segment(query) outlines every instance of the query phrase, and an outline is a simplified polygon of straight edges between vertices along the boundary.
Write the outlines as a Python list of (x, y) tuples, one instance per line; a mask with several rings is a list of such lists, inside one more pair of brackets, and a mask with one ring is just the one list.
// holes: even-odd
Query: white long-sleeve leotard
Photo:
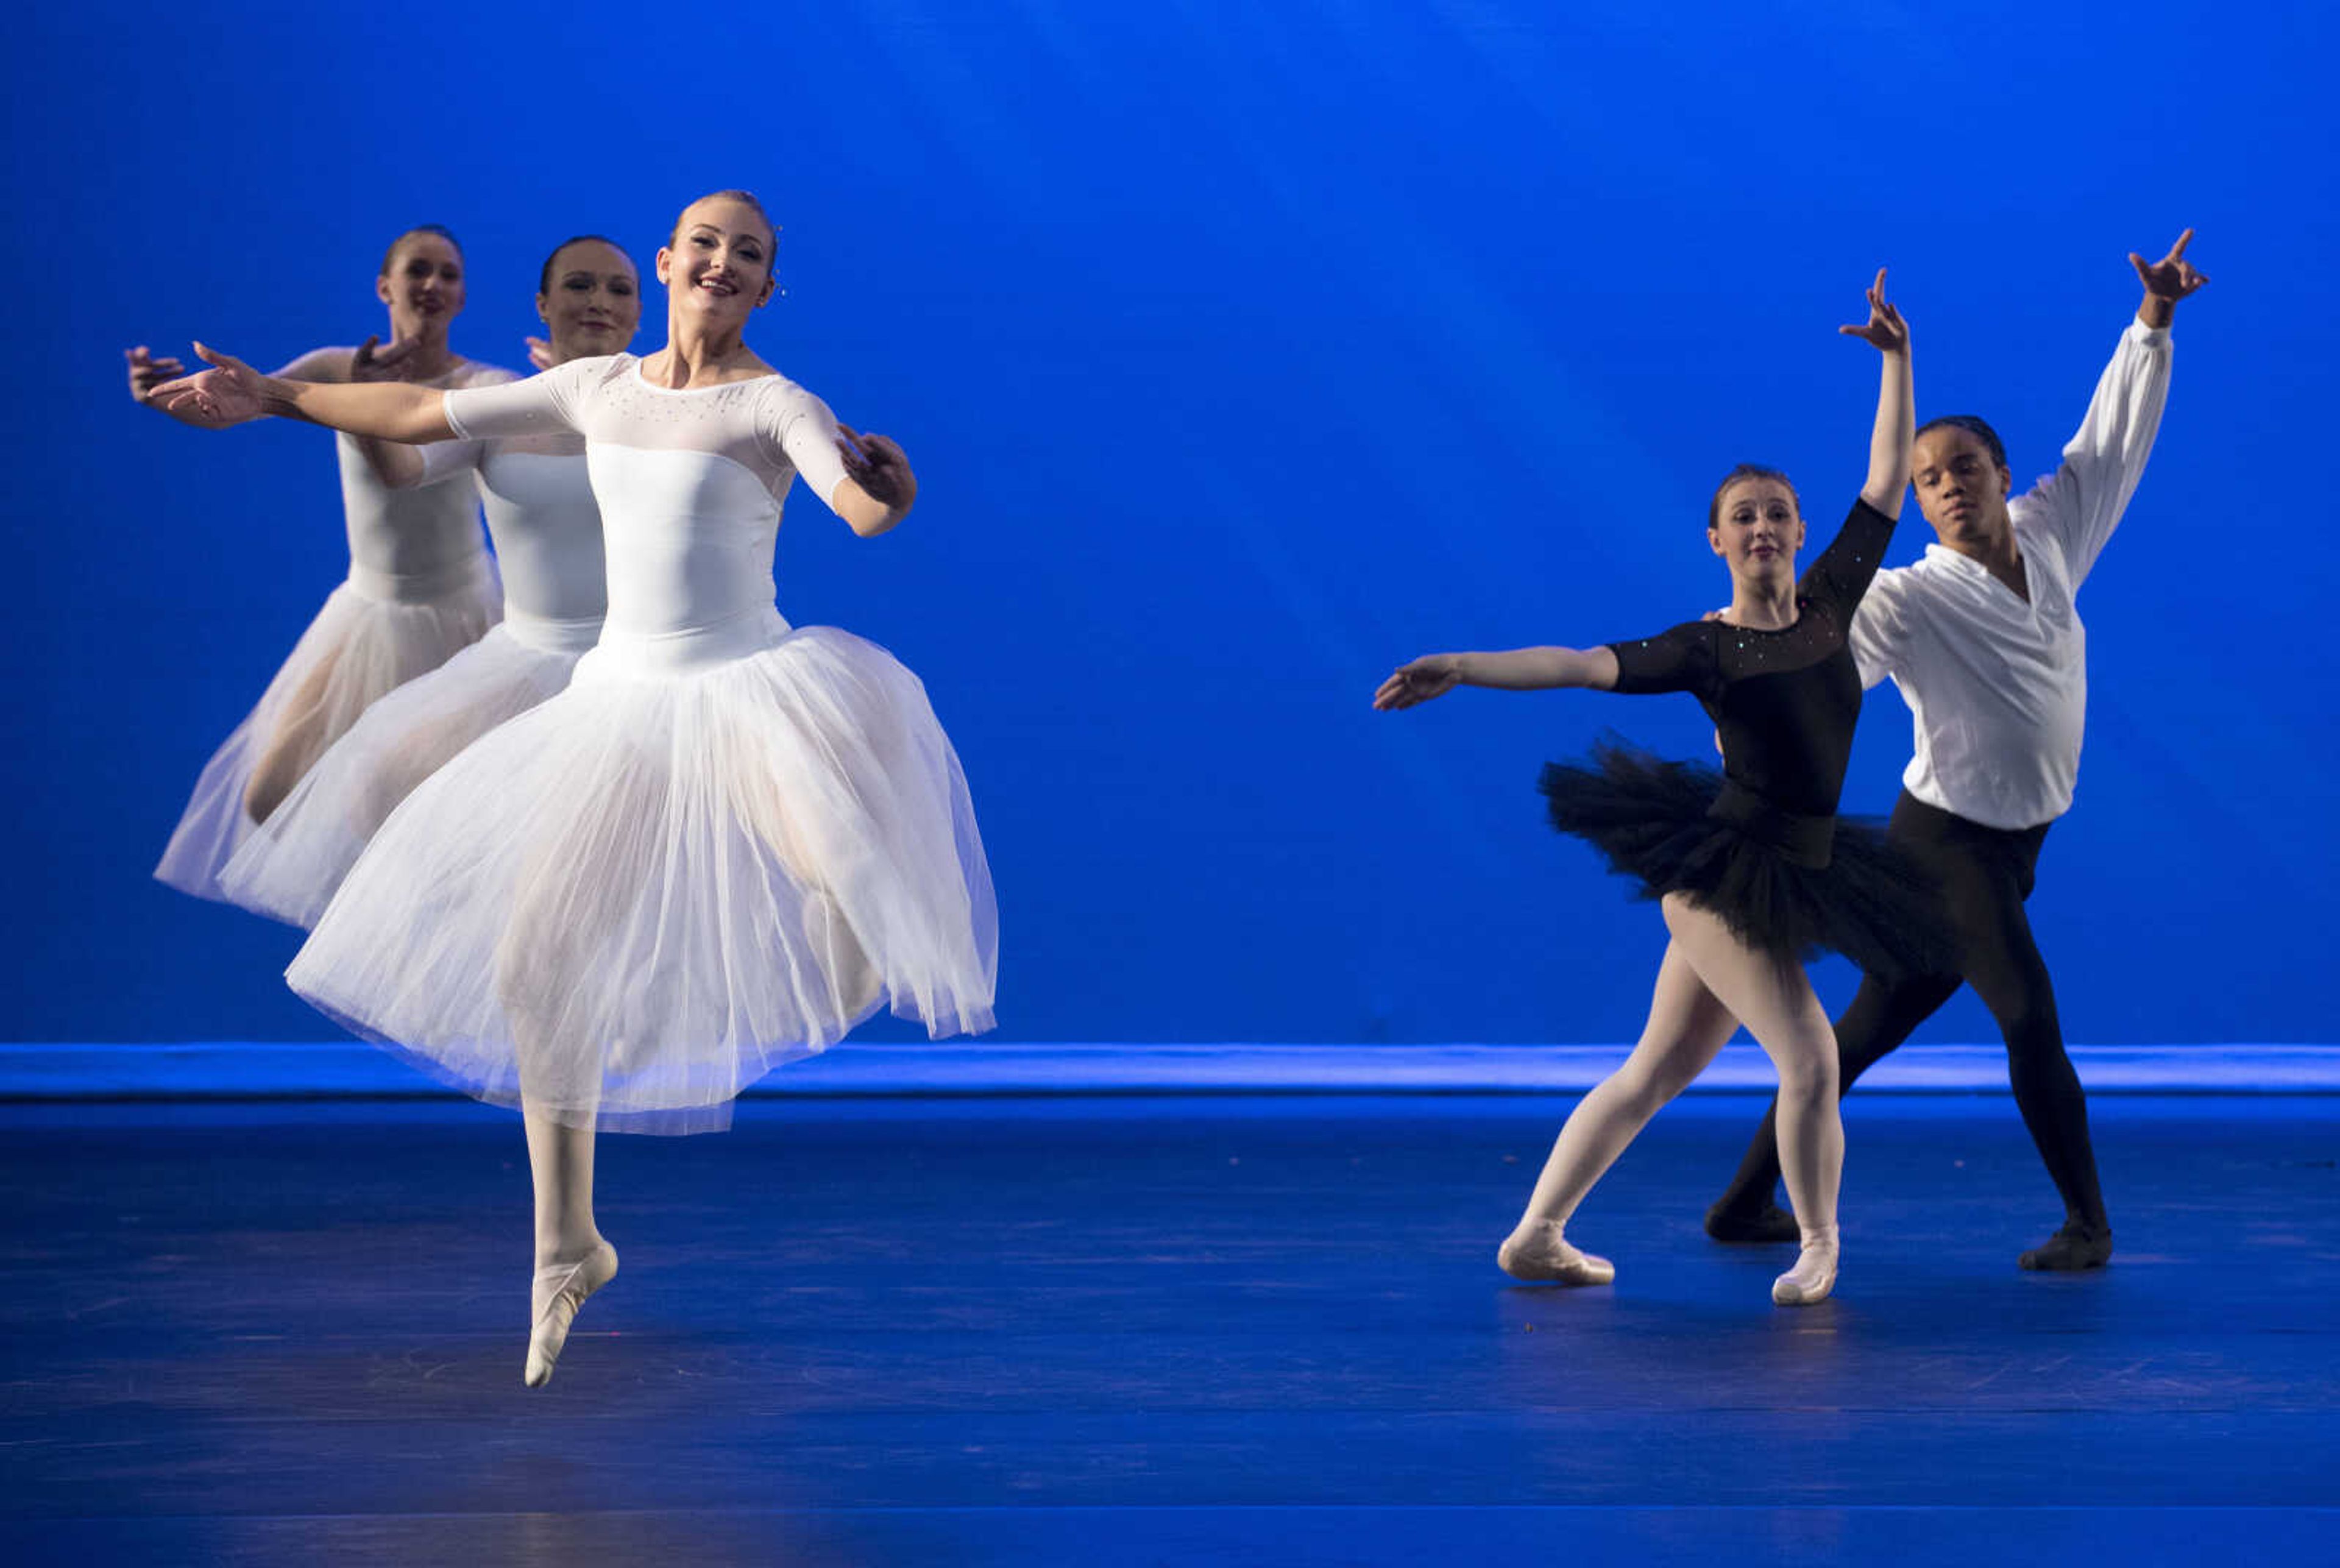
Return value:
[[(484, 566), (485, 548), (475, 487), (456, 474), (420, 487), (393, 489), (382, 482), (364, 456), (356, 438), (344, 433), (336, 437), (352, 586), (369, 597), (400, 603), (432, 600), (466, 583)], [(354, 349), (328, 347), (306, 354), (278, 373), (296, 380), (347, 383)], [(449, 390), (492, 385), (514, 380), (511, 371), (463, 360), (442, 376), (418, 384)]]
[(507, 631), (533, 646), (590, 648), (598, 638), (607, 602), (600, 516), (592, 492), (582, 436), (563, 431), (532, 437), (440, 442), (421, 447), (423, 486), (467, 473), (474, 477), (502, 577)]
[(449, 392), (444, 417), (463, 439), (533, 437), (567, 430), (582, 436), (603, 528), (608, 599), (603, 647), (622, 640), (662, 662), (685, 663), (739, 656), (762, 647), (775, 595), (772, 564), (785, 493), (799, 473), (826, 504), (845, 475), (834, 417), (820, 399), (779, 374), (682, 392), (656, 387), (643, 379), (638, 356), (623, 354), (573, 361), (520, 382)]

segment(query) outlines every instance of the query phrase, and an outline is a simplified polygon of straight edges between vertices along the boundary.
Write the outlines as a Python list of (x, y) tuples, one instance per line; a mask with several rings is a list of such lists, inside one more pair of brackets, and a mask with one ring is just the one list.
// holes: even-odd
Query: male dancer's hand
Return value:
[(2135, 252), (2128, 256), (2146, 291), (2137, 313), (2139, 319), (2151, 329), (2167, 328), (2172, 323), (2175, 304), (2208, 282), (2183, 255), (2195, 233), (2190, 227), (2182, 233), (2166, 254), (2157, 262), (2148, 263)]

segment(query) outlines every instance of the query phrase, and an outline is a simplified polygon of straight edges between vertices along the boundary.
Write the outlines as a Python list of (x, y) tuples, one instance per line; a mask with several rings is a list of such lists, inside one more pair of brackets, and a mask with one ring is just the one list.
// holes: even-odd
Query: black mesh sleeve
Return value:
[(1718, 681), (1712, 625), (1705, 622), (1682, 623), (1654, 638), (1608, 644), (1618, 660), (1619, 673), (1614, 690), (1627, 695), (1682, 691), (1707, 695)]
[(1835, 609), (1840, 621), (1848, 620), (1880, 566), (1896, 524), (1864, 501), (1857, 500), (1835, 539), (1807, 570), (1799, 583), (1800, 597)]

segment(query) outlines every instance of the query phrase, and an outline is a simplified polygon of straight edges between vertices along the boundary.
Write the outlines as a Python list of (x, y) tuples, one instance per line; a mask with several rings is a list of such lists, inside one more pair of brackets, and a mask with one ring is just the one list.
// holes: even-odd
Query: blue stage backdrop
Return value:
[[(1728, 589), (1701, 530), (1710, 488), (1739, 460), (1783, 464), (1830, 530), (1862, 477), (1876, 359), (1836, 332), (1880, 263), (1915, 327), (1921, 412), (1982, 412), (2006, 432), (2020, 483), (2051, 467), (2137, 298), (2126, 252), (2158, 253), (2188, 223), (2211, 287), (2179, 310), (2174, 390), (2158, 450), (2127, 520), (2085, 590), (2095, 688), (2078, 807), (2049, 840), (2034, 911), (2077, 1042), (2327, 1041), (2335, 585), (2325, 494), (2339, 343), (2333, 9), (2321, 5), (1675, 5), (1339, 0), (1137, 6), (1084, 0), (839, 0), (817, 7), (48, 7), (6, 61), (15, 321), (5, 807), (18, 842), (6, 896), (5, 1036), (31, 1040), (314, 1039), (332, 1032), (281, 987), (295, 933), (163, 890), (147, 875), (203, 760), (246, 710), (344, 566), (332, 452), (322, 433), (290, 424), (206, 435), (131, 406), (120, 350), (203, 339), (266, 364), (381, 329), (376, 261), (400, 229), (445, 222), (469, 248), (471, 302), (454, 339), (472, 357), (521, 363), (539, 260), (559, 238), (600, 230), (649, 255), (686, 199), (719, 185), (757, 189), (781, 220), (784, 283), (751, 341), (851, 421), (899, 437), (922, 476), (918, 511), (897, 534), (863, 543), (798, 491), (779, 551), (782, 610), (875, 638), (922, 674), (969, 770), (1001, 892), (1003, 1038), (1033, 1040), (1619, 1041), (1636, 1032), (1663, 937), (1657, 916), (1541, 825), (1536, 768), (1612, 728), (1663, 752), (1706, 755), (1710, 731), (1690, 700), (1469, 692), (1403, 716), (1369, 711), (1374, 683), (1410, 654), (1647, 634), (1720, 602)], [(1847, 806), (1886, 809), (1909, 749), (1907, 712), (1889, 688), (1871, 695)], [(1967, 999), (1929, 1037), (1995, 1037)], [(1912, 505), (1894, 560), (1929, 537)]]

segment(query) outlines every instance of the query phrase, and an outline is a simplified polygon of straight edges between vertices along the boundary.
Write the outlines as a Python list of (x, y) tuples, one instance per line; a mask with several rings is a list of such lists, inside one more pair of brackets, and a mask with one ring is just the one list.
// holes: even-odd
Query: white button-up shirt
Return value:
[(1911, 566), (1879, 572), (1855, 614), (1849, 641), (1866, 687), (1891, 678), (1913, 712), (1916, 751), (1902, 781), (1910, 794), (1930, 805), (1988, 827), (2015, 830), (2053, 820), (2071, 805), (2082, 743), (2087, 694), (2086, 636), (2074, 597), (2124, 512), (2150, 452), (2166, 401), (2172, 357), (2168, 332), (2132, 322), (2097, 385), (2087, 415), (2055, 471), (2008, 506), (2030, 592), (2028, 601), (1991, 576), (1980, 562), (1935, 543)]

